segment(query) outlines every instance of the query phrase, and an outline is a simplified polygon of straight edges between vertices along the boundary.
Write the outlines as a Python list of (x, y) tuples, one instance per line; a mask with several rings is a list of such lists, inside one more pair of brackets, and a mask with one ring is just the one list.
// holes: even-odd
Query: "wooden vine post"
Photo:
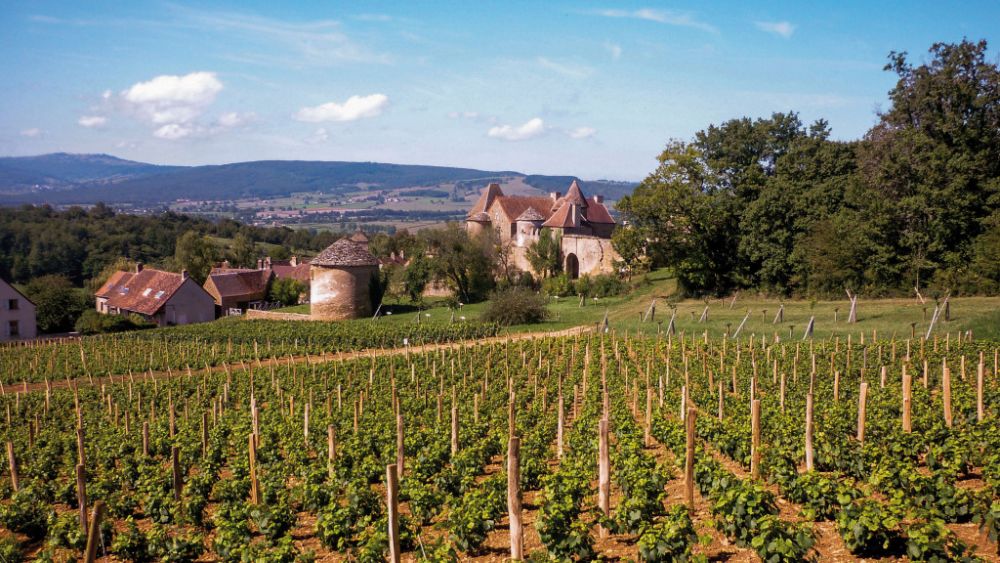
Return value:
[(451, 409), (451, 455), (454, 456), (459, 452), (459, 430), (458, 407), (453, 397), (453, 403)]
[(695, 488), (694, 475), (694, 467), (696, 428), (695, 424), (697, 411), (693, 407), (689, 407), (685, 421), (686, 429), (685, 481), (685, 501), (690, 510), (694, 510), (694, 492)]
[(561, 459), (563, 454), (564, 427), (565, 423), (564, 400), (562, 393), (560, 392), (558, 399), (557, 424), (557, 433), (556, 437), (557, 449), (557, 459)]
[(402, 477), (404, 473), (404, 422), (402, 414), (397, 414), (397, 460), (394, 471), (396, 475), (397, 479)]
[(254, 505), (260, 504), (259, 489), (256, 471), (256, 442), (254, 434), (251, 432), (248, 436), (249, 472), (251, 490), (250, 491), (250, 503)]
[(984, 389), (985, 366), (982, 360), (980, 360), (977, 370), (977, 422), (982, 423), (985, 416), (983, 395)]
[(868, 383), (864, 381), (860, 385), (860, 389), (858, 403), (857, 440), (862, 443), (864, 442), (865, 432), (866, 408), (868, 388)]
[(7, 455), (8, 459), (11, 478), (11, 482), (12, 488), (15, 492), (19, 490), (19, 478), (18, 467), (13, 444), (9, 440), (6, 444)]
[[(607, 518), (610, 514), (610, 465), (608, 435), (608, 420), (602, 418), (599, 422), (599, 444), (598, 461), (599, 469), (598, 492), (598, 505), (601, 512)], [(602, 527), (601, 534), (605, 535), (605, 531)]]
[(329, 473), (332, 477), (335, 471), (336, 449), (336, 441), (335, 428), (332, 424), (327, 427), (328, 449), (328, 467)]
[(149, 422), (143, 422), (142, 431), (142, 448), (143, 456), (149, 458)]
[(105, 503), (99, 500), (95, 502), (92, 512), (88, 529), (86, 546), (84, 558), (84, 563), (94, 563), (97, 559), (97, 548), (101, 540), (100, 535), (100, 522), (104, 518), (106, 510)]
[(509, 439), (507, 471), (508, 475), (507, 492), (508, 515), (509, 525), (511, 557), (512, 561), (519, 561), (523, 559), (523, 538), (522, 505), (520, 483), (520, 442), (518, 437), (514, 436)]
[(902, 428), (905, 433), (910, 433), (912, 430), (911, 411), (912, 397), (912, 378), (908, 371), (906, 364), (904, 364), (902, 370)]
[(388, 560), (392, 563), (399, 563), (401, 560), (401, 552), (399, 532), (399, 514), (398, 497), (399, 483), (397, 469), (397, 465), (391, 464), (386, 466), (386, 488), (388, 520), (389, 552), (389, 556)]
[(944, 366), (943, 370), (942, 381), (942, 392), (944, 415), (944, 419), (946, 427), (951, 428), (953, 423), (952, 408), (951, 377), (950, 368)]
[(751, 456), (751, 478), (756, 479), (760, 479), (760, 460), (761, 456), (760, 449), (760, 434), (761, 436), (760, 421), (761, 407), (759, 399), (754, 399), (751, 404), (751, 427), (752, 433)]
[(814, 402), (813, 393), (809, 392), (806, 397), (805, 426), (805, 453), (806, 471), (814, 471), (813, 431)]
[(652, 414), (653, 394), (653, 390), (651, 387), (647, 387), (646, 402), (646, 407), (644, 425), (644, 443), (645, 447), (650, 448), (652, 447)]
[(76, 469), (77, 491), (78, 503), (79, 521), (81, 529), (85, 535), (87, 532), (87, 497), (86, 490), (85, 469), (82, 464), (77, 464)]
[(179, 448), (176, 446), (172, 446), (171, 451), (171, 459), (173, 483), (173, 495), (175, 501), (180, 501), (183, 482), (179, 460)]

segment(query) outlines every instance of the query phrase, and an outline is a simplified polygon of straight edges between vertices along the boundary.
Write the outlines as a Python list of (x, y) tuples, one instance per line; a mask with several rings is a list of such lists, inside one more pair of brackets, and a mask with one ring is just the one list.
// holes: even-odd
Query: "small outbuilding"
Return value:
[(370, 316), (373, 311), (373, 289), (377, 281), (379, 262), (369, 251), (366, 243), (343, 238), (330, 245), (310, 262), (310, 288), (311, 302), (310, 315), (315, 320), (342, 320)]

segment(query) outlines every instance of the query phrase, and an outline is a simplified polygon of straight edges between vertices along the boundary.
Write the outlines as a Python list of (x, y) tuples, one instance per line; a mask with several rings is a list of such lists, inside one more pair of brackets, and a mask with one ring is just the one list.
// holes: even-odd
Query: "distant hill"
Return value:
[(28, 191), (41, 191), (55, 189), (71, 189), (87, 183), (106, 184), (154, 174), (167, 173), (182, 170), (186, 167), (156, 165), (126, 160), (104, 154), (80, 154), (54, 153), (45, 155), (26, 157), (0, 157), (0, 193), (16, 193)]
[[(575, 177), (528, 175), (514, 171), (487, 171), (465, 168), (361, 162), (313, 161), (258, 161), (206, 166), (161, 166), (119, 159), (108, 155), (78, 155), (59, 153), (32, 157), (0, 157), (0, 204), (39, 203), (64, 204), (110, 203), (149, 204), (171, 202), (178, 200), (231, 200), (251, 198), (273, 198), (300, 192), (345, 193), (363, 187), (394, 189), (455, 184), (467, 187), (482, 185), (498, 178), (523, 178), (524, 183), (544, 191), (565, 190)], [(608, 199), (617, 199), (621, 194), (630, 192), (634, 184), (600, 181), (584, 183), (584, 189), (591, 193), (603, 193)]]

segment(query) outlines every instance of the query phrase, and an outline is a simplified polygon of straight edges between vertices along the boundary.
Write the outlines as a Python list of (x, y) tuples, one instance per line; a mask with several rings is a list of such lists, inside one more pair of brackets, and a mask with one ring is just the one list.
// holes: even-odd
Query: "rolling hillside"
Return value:
[[(269, 198), (304, 192), (344, 193), (363, 187), (391, 189), (459, 184), (463, 186), (480, 186), (491, 180), (501, 178), (523, 178), (523, 182), (544, 191), (565, 189), (575, 177), (528, 175), (514, 171), (488, 171), (465, 168), (361, 162), (313, 161), (255, 161), (229, 164), (185, 167), (156, 165), (119, 159), (108, 155), (75, 155), (59, 153), (32, 157), (0, 157), (0, 204), (43, 203), (58, 204), (84, 204), (97, 202), (139, 204), (165, 203), (180, 200), (233, 200), (249, 198)], [(633, 188), (635, 184), (599, 181), (584, 183), (584, 189), (591, 193), (602, 193), (610, 199), (616, 199)]]

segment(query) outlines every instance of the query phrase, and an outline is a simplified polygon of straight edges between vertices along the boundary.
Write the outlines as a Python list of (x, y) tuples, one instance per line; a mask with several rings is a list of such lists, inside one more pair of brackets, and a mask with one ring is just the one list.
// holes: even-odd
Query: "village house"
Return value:
[(146, 268), (139, 263), (133, 271), (116, 271), (95, 294), (97, 312), (104, 314), (136, 314), (161, 326), (181, 325), (215, 320), (215, 303), (212, 296), (185, 272), (175, 273)]
[(233, 313), (239, 314), (266, 302), (271, 281), (275, 275), (271, 269), (238, 269), (222, 267), (212, 269), (203, 287), (212, 297), (215, 303), (217, 316), (226, 316)]
[(0, 341), (8, 341), (24, 339), (32, 339), (37, 336), (36, 307), (32, 302), (6, 281), (0, 279)]
[(514, 264), (523, 271), (533, 272), (526, 251), (541, 237), (543, 228), (561, 239), (562, 268), (572, 280), (584, 275), (606, 274), (614, 272), (614, 262), (619, 259), (611, 244), (611, 236), (616, 226), (600, 194), (588, 199), (575, 179), (571, 184), (565, 196), (558, 192), (553, 192), (548, 196), (509, 196), (504, 194), (499, 184), (491, 183), (486, 188), (466, 217), (466, 229), (471, 234), (478, 234), (492, 228), (499, 234), (501, 241), (511, 244)]

